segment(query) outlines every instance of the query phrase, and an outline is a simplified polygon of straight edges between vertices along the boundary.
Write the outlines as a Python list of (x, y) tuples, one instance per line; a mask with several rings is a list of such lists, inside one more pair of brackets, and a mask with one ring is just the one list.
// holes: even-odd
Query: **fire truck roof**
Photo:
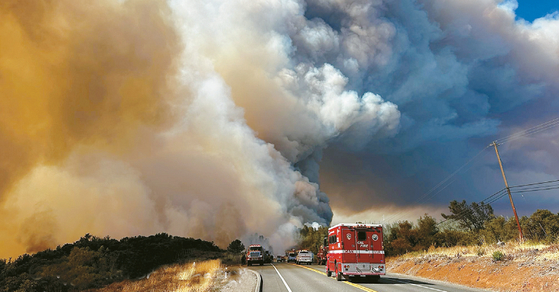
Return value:
[(342, 227), (357, 228), (361, 227), (368, 228), (373, 228), (382, 227), (382, 224), (371, 224), (353, 223), (342, 223), (338, 224), (329, 228), (330, 229), (338, 227)]

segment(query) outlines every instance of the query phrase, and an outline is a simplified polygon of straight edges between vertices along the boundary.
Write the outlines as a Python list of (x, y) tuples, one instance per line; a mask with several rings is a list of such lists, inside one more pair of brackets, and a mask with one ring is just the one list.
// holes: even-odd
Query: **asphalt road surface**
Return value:
[(352, 282), (346, 280), (339, 282), (333, 277), (327, 278), (325, 272), (325, 266), (321, 265), (297, 265), (293, 263), (275, 263), (262, 266), (255, 266), (247, 267), (260, 273), (263, 279), (262, 292), (318, 292), (329, 291), (352, 292), (360, 292), (364, 291), (373, 292), (392, 292), (396, 291), (423, 292), (439, 292), (488, 291), (486, 290), (476, 289), (438, 281), (427, 280), (395, 274), (389, 274), (382, 276), (378, 283), (374, 283), (356, 280)]

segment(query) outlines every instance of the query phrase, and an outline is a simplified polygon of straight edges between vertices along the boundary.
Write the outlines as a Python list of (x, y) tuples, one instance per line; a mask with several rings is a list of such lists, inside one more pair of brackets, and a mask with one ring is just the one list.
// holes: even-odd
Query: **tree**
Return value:
[(326, 237), (328, 232), (328, 226), (321, 226), (316, 229), (312, 227), (306, 225), (302, 227), (304, 228), (299, 229), (299, 240), (298, 249), (304, 249), (309, 250), (315, 254), (317, 254), (323, 242), (324, 237)]
[(236, 239), (230, 243), (227, 249), (230, 252), (236, 254), (241, 253), (245, 248), (244, 244), (238, 239)]
[(414, 251), (422, 249), (422, 247), (419, 243), (419, 230), (413, 226), (413, 224), (407, 221), (405, 221), (396, 223), (392, 226), (389, 227), (389, 232), (386, 244), (386, 251), (391, 255), (396, 255), (403, 254), (410, 251)]
[(524, 225), (523, 229), (526, 234), (528, 238), (537, 241), (544, 241), (551, 242), (555, 241), (559, 232), (559, 216), (553, 213), (548, 210), (543, 210), (539, 209), (530, 216)]
[(506, 236), (506, 232), (505, 225), (506, 221), (504, 217), (503, 216), (499, 216), (486, 223), (484, 232), (482, 233), (484, 234), (486, 243), (495, 243), (499, 241), (505, 241)]
[(445, 214), (441, 214), (444, 219), (449, 219), (456, 220), (460, 223), (460, 227), (476, 232), (484, 229), (485, 223), (495, 218), (492, 207), (488, 204), (483, 203), (479, 204), (473, 201), (471, 205), (467, 204), (465, 200), (459, 203), (455, 200), (450, 202), (449, 209), (451, 213), (450, 215)]
[(431, 245), (436, 244), (435, 236), (438, 232), (437, 224), (434, 218), (426, 214), (418, 220), (418, 225), (419, 243), (422, 249), (428, 249)]

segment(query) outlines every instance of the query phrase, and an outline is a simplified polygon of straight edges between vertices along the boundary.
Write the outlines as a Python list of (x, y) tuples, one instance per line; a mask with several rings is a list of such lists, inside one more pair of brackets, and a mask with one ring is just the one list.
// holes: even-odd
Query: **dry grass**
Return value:
[(547, 245), (539, 243), (536, 244), (527, 242), (521, 244), (516, 242), (510, 242), (502, 245), (495, 244), (491, 245), (473, 246), (440, 247), (436, 248), (432, 246), (428, 251), (407, 253), (399, 258), (404, 259), (409, 259), (427, 256), (439, 256), (452, 258), (455, 257), (466, 257), (491, 258), (493, 253), (497, 251), (503, 252), (510, 259), (522, 260), (527, 255), (532, 256), (535, 261), (559, 260), (559, 252), (558, 254), (559, 245)]
[[(504, 245), (490, 245), (446, 248), (439, 248), (431, 247), (428, 251), (411, 253), (398, 257), (390, 257), (385, 260), (389, 272), (400, 273), (451, 282), (468, 286), (499, 291), (559, 291), (559, 244), (548, 245), (527, 243), (519, 244), (515, 242), (511, 242)], [(502, 259), (493, 258), (493, 254), (498, 252), (503, 253)]]
[(166, 267), (161, 268), (150, 274), (145, 278), (133, 281), (124, 281), (119, 283), (115, 283), (104, 288), (96, 290), (98, 292), (135, 291), (159, 291), (188, 292), (216, 291), (223, 285), (239, 273), (235, 268), (225, 267), (220, 260), (209, 260), (211, 261), (197, 262)]

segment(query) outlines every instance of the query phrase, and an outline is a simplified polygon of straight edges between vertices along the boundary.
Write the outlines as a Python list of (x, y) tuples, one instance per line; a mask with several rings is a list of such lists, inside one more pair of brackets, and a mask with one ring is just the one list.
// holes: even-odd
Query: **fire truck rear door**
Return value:
[(362, 262), (367, 261), (368, 254), (370, 249), (370, 243), (367, 238), (367, 233), (368, 229), (364, 228), (360, 228), (355, 230), (357, 231), (355, 233), (356, 241), (357, 262)]

